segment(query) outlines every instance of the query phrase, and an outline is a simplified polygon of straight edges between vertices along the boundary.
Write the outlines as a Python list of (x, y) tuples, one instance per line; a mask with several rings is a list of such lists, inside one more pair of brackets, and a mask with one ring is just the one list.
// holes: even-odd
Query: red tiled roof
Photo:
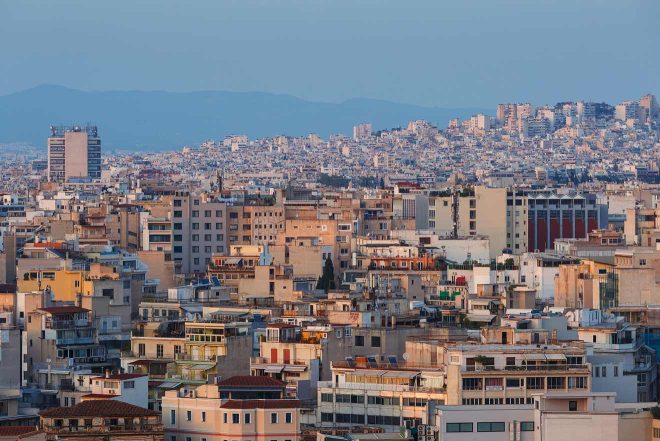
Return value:
[(95, 377), (92, 379), (99, 379), (120, 380), (124, 380), (147, 376), (146, 374), (130, 373), (124, 373), (120, 374), (112, 374), (108, 376), (101, 376)]
[(37, 310), (53, 314), (77, 313), (82, 312), (90, 312), (90, 310), (76, 306), (60, 306), (56, 307), (52, 307), (40, 308)]
[(267, 376), (233, 376), (218, 382), (218, 386), (243, 387), (249, 388), (250, 387), (285, 387), (286, 383)]
[(160, 414), (152, 410), (115, 400), (102, 399), (100, 400), (93, 400), (85, 401), (70, 407), (59, 407), (47, 409), (40, 412), (40, 416), (48, 418), (66, 418), (89, 417), (117, 417), (132, 416), (136, 417), (143, 416), (157, 416)]
[(0, 436), (18, 436), (37, 431), (37, 426), (0, 426)]
[(294, 409), (300, 407), (300, 400), (292, 399), (255, 399), (249, 400), (228, 400), (219, 407), (226, 409), (253, 409), (257, 408), (264, 409)]

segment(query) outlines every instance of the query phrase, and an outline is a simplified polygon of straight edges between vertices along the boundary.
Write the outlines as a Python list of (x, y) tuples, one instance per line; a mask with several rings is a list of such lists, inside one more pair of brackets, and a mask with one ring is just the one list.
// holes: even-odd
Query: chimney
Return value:
[(105, 377), (106, 379), (110, 377), (110, 373), (111, 373), (110, 369), (106, 369), (105, 372)]

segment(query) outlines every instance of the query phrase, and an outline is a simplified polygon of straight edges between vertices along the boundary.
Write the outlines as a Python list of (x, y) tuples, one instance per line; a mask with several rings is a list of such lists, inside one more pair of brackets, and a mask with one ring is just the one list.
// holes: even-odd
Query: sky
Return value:
[(660, 0), (319, 0), (41, 0), (0, 0), (0, 96), (44, 84), (55, 84), (83, 90), (153, 90), (176, 91), (211, 90), (256, 91), (288, 94), (311, 100), (338, 102), (358, 96), (415, 104), (444, 107), (495, 106), (498, 102), (523, 101), (540, 104), (579, 99), (614, 102), (660, 91)]

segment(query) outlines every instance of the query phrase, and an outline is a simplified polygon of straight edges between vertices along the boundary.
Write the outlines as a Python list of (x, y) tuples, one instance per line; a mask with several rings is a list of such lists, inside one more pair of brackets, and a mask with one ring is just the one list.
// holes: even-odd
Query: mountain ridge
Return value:
[(369, 98), (352, 98), (339, 102), (312, 101), (285, 94), (207, 90), (187, 92), (147, 91), (84, 91), (63, 86), (44, 84), (29, 89), (0, 96), (0, 143), (22, 142), (46, 146), (49, 125), (93, 123), (97, 125), (106, 150), (163, 150), (178, 149), (185, 145), (195, 145), (207, 139), (220, 139), (230, 134), (247, 134), (251, 139), (279, 135), (304, 136), (312, 132), (324, 137), (334, 133), (351, 134), (353, 125), (369, 121), (376, 130), (404, 126), (409, 120), (424, 119), (443, 128), (451, 118), (466, 118), (476, 113), (487, 113), (488, 109), (475, 107), (463, 108), (427, 107)]

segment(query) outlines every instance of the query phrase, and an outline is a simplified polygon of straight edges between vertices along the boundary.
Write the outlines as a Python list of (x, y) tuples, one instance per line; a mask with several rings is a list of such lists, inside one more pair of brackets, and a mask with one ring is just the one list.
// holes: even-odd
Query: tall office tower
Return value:
[(93, 126), (80, 127), (50, 126), (51, 135), (48, 139), (48, 172), (49, 180), (57, 182), (64, 182), (71, 178), (82, 178), (101, 179), (101, 141), (98, 136), (97, 127)]

